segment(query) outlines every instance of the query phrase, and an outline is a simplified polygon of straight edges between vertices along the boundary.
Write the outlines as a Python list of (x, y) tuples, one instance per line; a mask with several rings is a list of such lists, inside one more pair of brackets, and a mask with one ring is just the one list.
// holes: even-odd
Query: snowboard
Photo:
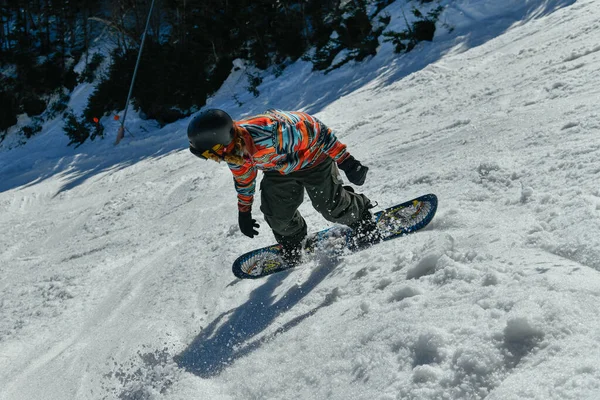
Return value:
[[(377, 228), (381, 236), (379, 243), (393, 239), (420, 230), (429, 224), (435, 215), (437, 208), (437, 197), (433, 194), (427, 194), (375, 213), (373, 217), (377, 224)], [(330, 228), (308, 235), (304, 242), (303, 249), (303, 262), (310, 260), (312, 256), (319, 254), (334, 258), (366, 248), (371, 245), (364, 245), (357, 248), (353, 240), (353, 230), (346, 226), (337, 225)], [(240, 279), (257, 279), (301, 265), (290, 266), (284, 261), (281, 255), (281, 244), (275, 244), (248, 252), (238, 257), (234, 262), (232, 268), (233, 274)]]

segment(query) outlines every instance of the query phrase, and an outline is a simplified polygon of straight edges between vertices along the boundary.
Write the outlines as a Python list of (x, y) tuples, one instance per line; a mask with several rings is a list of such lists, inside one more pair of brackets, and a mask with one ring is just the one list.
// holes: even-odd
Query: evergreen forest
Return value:
[[(217, 90), (232, 71), (234, 59), (242, 60), (250, 72), (271, 69), (275, 75), (300, 58), (311, 62), (314, 70), (326, 73), (352, 60), (361, 61), (374, 54), (382, 41), (394, 42), (397, 53), (409, 51), (421, 40), (432, 40), (441, 6), (424, 15), (418, 7), (433, 0), (410, 1), (409, 11), (417, 18), (401, 32), (385, 30), (391, 18), (382, 10), (395, 0), (155, 0), (150, 14), (151, 1), (131, 0), (0, 0), (0, 142), (9, 129), (17, 124), (19, 115), (26, 114), (32, 122), (19, 128), (19, 134), (27, 139), (39, 132), (45, 120), (60, 117), (65, 120), (65, 131), (76, 145), (103, 134), (97, 125), (98, 118), (124, 108), (148, 16), (149, 28), (146, 35), (136, 82), (144, 82), (134, 87), (132, 104), (143, 116), (164, 125), (189, 115), (203, 106), (207, 98)], [(81, 82), (94, 83), (95, 88), (82, 115), (75, 115), (67, 106), (70, 93)], [(247, 72), (247, 89), (257, 97), (261, 81), (260, 74)], [(97, 52), (99, 39), (109, 51)], [(75, 68), (83, 62), (85, 67)]]

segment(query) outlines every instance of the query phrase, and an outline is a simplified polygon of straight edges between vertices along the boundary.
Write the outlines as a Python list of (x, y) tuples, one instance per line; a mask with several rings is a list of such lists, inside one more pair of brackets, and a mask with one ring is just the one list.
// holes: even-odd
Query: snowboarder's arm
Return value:
[(321, 139), (323, 143), (323, 151), (333, 159), (338, 165), (348, 158), (350, 154), (347, 150), (346, 145), (339, 141), (335, 135), (332, 130), (325, 125), (319, 120), (313, 117), (319, 130)]
[(348, 152), (346, 146), (337, 139), (331, 130), (320, 121), (313, 117), (316, 122), (315, 129), (319, 129), (324, 145), (322, 150), (335, 161), (340, 169), (344, 171), (347, 177), (350, 182), (359, 186), (364, 184), (369, 167), (365, 167)]
[(256, 182), (257, 172), (250, 163), (246, 163), (241, 165), (228, 164), (234, 178), (234, 185), (237, 192), (238, 206), (239, 211), (244, 212), (251, 211), (254, 197)]

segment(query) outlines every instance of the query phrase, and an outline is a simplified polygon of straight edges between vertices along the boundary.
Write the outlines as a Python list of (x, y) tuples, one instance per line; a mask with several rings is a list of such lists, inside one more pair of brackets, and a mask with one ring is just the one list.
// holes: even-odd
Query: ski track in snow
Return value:
[[(597, 41), (600, 5), (593, 1), (536, 1), (517, 9), (531, 14), (515, 20), (515, 4), (487, 1), (477, 6), (463, 0), (449, 3), (444, 22), (456, 26), (455, 34), (440, 31), (434, 42), (421, 44), (403, 59), (391, 53), (391, 44), (383, 44), (375, 59), (321, 76), (299, 61), (278, 78), (266, 77), (258, 99), (239, 93), (246, 105), (235, 112), (253, 113), (270, 106), (314, 110), (371, 170), (363, 191), (384, 207), (429, 192), (439, 195), (438, 215), (424, 231), (344, 257), (338, 264), (321, 260), (262, 280), (238, 281), (230, 272), (231, 262), (241, 253), (274, 241), (257, 210), (262, 235), (251, 241), (237, 231), (235, 192), (225, 166), (200, 162), (185, 151), (185, 121), (129, 139), (114, 149), (110, 144), (85, 144), (78, 153), (69, 148), (56, 158), (43, 154), (56, 134), (54, 125), (25, 147), (32, 156), (19, 149), (2, 152), (0, 207), (0, 372), (0, 399), (359, 399), (600, 399), (600, 310), (600, 196), (599, 83), (600, 51)], [(210, 104), (234, 109), (231, 94), (244, 71), (233, 74)], [(307, 203), (300, 207), (312, 231), (328, 225)], [(393, 23), (402, 25), (401, 8), (392, 4)], [(131, 124), (146, 126), (134, 116)]]

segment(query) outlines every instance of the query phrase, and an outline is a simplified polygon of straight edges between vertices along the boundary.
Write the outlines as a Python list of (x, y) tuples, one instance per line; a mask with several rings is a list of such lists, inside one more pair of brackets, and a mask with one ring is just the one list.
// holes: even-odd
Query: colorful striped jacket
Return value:
[(313, 167), (323, 161), (326, 157), (330, 157), (339, 164), (349, 156), (345, 145), (338, 141), (332, 131), (316, 118), (306, 113), (277, 110), (272, 109), (267, 111), (263, 114), (234, 122), (239, 134), (243, 137), (248, 153), (244, 158), (246, 162), (242, 165), (227, 163), (233, 175), (235, 187), (238, 195), (238, 207), (240, 211), (250, 211), (252, 207), (258, 170), (269, 171), (278, 171), (282, 174), (288, 174), (292, 172)]

